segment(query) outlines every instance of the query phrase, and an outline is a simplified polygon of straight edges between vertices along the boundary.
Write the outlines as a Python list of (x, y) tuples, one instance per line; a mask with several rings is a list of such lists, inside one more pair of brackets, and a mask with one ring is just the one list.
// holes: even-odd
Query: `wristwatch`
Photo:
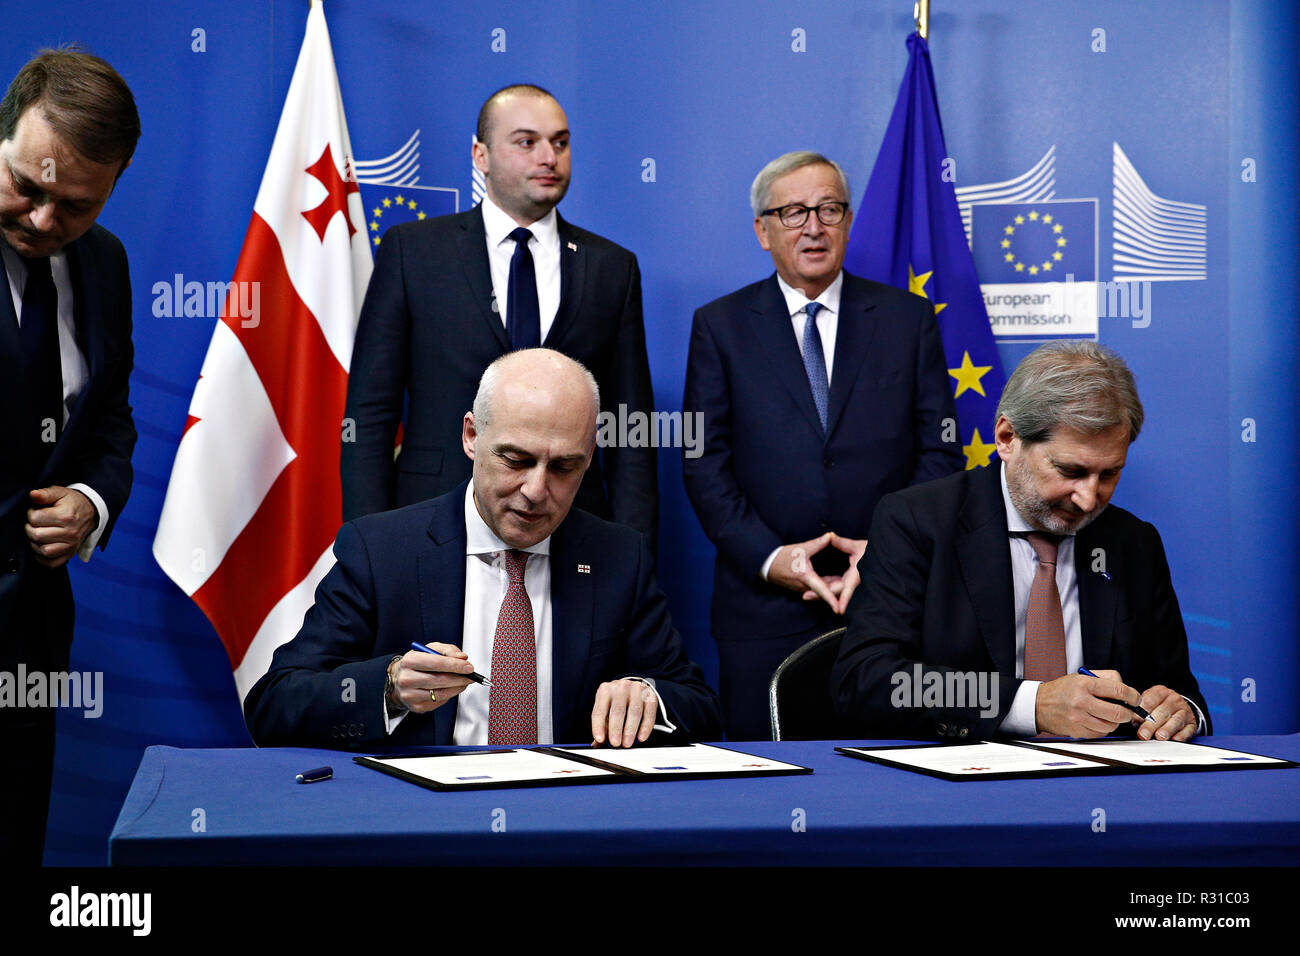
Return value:
[(397, 705), (393, 704), (393, 691), (394, 687), (393, 676), (393, 664), (402, 660), (401, 655), (396, 655), (391, 658), (386, 671), (386, 679), (384, 693), (384, 698), (386, 713), (391, 717), (396, 716), (409, 710), (401, 701), (399, 696)]

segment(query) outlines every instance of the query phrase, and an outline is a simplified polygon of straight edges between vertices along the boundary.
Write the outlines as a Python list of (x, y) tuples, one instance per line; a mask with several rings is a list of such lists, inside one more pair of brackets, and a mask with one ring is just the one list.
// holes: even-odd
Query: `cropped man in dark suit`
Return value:
[[(0, 411), (9, 439), (0, 461), (0, 670), (15, 680), (18, 672), (65, 673), (73, 631), (73, 598), (65, 564), (75, 554), (87, 561), (96, 545), (104, 548), (133, 481), (130, 460), (136, 437), (128, 401), (128, 380), (132, 368), (131, 299), (126, 255), (116, 237), (94, 223), (134, 151), (141, 127), (130, 90), (109, 64), (82, 51), (45, 51), (19, 71), (0, 105), (0, 247), (7, 282), (0, 298)], [(0, 857), (41, 863), (54, 753), (55, 711), (51, 708), (0, 708), (0, 749), (6, 762), (0, 822)]]
[[(625, 747), (648, 740), (654, 732), (684, 740), (716, 739), (720, 731), (716, 697), (685, 652), (653, 574), (653, 559), (643, 535), (571, 507), (595, 447), (599, 391), (592, 377), (574, 361), (552, 350), (534, 349), (509, 354), (490, 365), (463, 425), (462, 448), (472, 463), (472, 478), (443, 497), (349, 522), (337, 535), (335, 567), (323, 578), (299, 635), (276, 651), (269, 671), (250, 692), (244, 704), (249, 730), (258, 744), (356, 749), (431, 744), (521, 744), (592, 741)], [(491, 688), (469, 681), (475, 669), (487, 675)], [(439, 655), (410, 649), (419, 640)]]
[(847, 181), (837, 164), (816, 153), (798, 152), (777, 158), (760, 172), (751, 191), (757, 240), (772, 256), (777, 274), (704, 306), (695, 313), (686, 377), (684, 413), (703, 415), (703, 454), (683, 459), (686, 489), (704, 530), (717, 548), (712, 606), (712, 630), (719, 647), (722, 702), (730, 740), (768, 737), (767, 684), (774, 670), (788, 654), (816, 635), (838, 627), (857, 582), (856, 561), (863, 552), (872, 511), (881, 495), (958, 470), (963, 462), (955, 445), (944, 441), (945, 421), (955, 418), (949, 379), (931, 306), (926, 299), (843, 272), (842, 264), (852, 218)]
[[(832, 690), (849, 734), (901, 738), (984, 739), (998, 734), (1098, 737), (1134, 722), (1138, 737), (1183, 740), (1211, 730), (1207, 707), (1189, 665), (1187, 639), (1160, 537), (1154, 527), (1109, 502), (1144, 418), (1132, 375), (1117, 354), (1089, 342), (1063, 342), (1041, 347), (1023, 360), (1004, 387), (994, 431), (1001, 466), (978, 469), (888, 496), (878, 505), (859, 587), (848, 611), (848, 628), (832, 678)], [(1134, 714), (1134, 704), (1151, 712), (1150, 721)], [(932, 689), (923, 702), (918, 684)]]
[[(384, 234), (360, 317), (349, 377), (346, 417), (355, 428), (354, 442), (345, 427), (341, 459), (344, 520), (445, 494), (469, 477), (469, 464), (459, 450), (461, 417), (472, 401), (479, 376), (492, 360), (514, 348), (544, 345), (576, 358), (597, 377), (606, 410), (653, 413), (653, 394), (644, 337), (639, 269), (633, 253), (561, 219), (555, 210), (570, 181), (569, 128), (563, 110), (550, 94), (534, 86), (511, 86), (489, 97), (480, 114), (473, 159), (485, 178), (487, 195), (481, 205), (464, 213), (396, 226)], [(653, 547), (657, 526), (656, 449), (648, 447), (601, 448), (579, 491), (577, 506), (647, 533)], [(406, 398), (407, 410), (400, 454), (394, 462), (394, 441)]]

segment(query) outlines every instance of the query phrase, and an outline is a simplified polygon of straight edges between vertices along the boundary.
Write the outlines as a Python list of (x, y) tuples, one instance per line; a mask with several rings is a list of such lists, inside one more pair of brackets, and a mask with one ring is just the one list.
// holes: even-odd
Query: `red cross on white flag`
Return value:
[(359, 311), (372, 266), (359, 190), (352, 169), (352, 152), (322, 3), (316, 1), (309, 12), (305, 34), (226, 303), (209, 346), (174, 463), (153, 550), (159, 565), (204, 611), (226, 646), (241, 699), (267, 668), (274, 649), (296, 633), (319, 581), (333, 564), (332, 543), (341, 518), (339, 453), (348, 372)]

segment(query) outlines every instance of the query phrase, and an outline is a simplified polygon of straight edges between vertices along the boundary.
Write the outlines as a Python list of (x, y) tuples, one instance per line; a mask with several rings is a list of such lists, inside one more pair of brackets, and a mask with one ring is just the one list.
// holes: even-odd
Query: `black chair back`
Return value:
[(836, 728), (838, 724), (829, 690), (830, 672), (838, 656), (845, 628), (841, 627), (811, 640), (789, 655), (774, 672), (769, 687), (769, 705), (773, 740), (800, 740), (837, 739)]

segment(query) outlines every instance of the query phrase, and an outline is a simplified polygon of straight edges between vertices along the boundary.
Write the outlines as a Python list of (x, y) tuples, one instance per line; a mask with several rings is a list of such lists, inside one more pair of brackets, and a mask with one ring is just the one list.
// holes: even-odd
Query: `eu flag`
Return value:
[(954, 390), (959, 432), (968, 468), (987, 465), (995, 452), (992, 434), (994, 413), (1005, 379), (954, 192), (954, 165), (945, 147), (928, 46), (918, 34), (908, 37), (909, 61), (897, 101), (851, 232), (844, 266), (851, 272), (923, 295), (933, 302)]
[(1068, 275), (1075, 282), (1093, 282), (1096, 278), (1095, 260), (1096, 240), (1096, 200), (1046, 200), (1030, 202), (976, 204), (972, 206), (972, 253), (979, 275), (985, 284), (1064, 282)]

